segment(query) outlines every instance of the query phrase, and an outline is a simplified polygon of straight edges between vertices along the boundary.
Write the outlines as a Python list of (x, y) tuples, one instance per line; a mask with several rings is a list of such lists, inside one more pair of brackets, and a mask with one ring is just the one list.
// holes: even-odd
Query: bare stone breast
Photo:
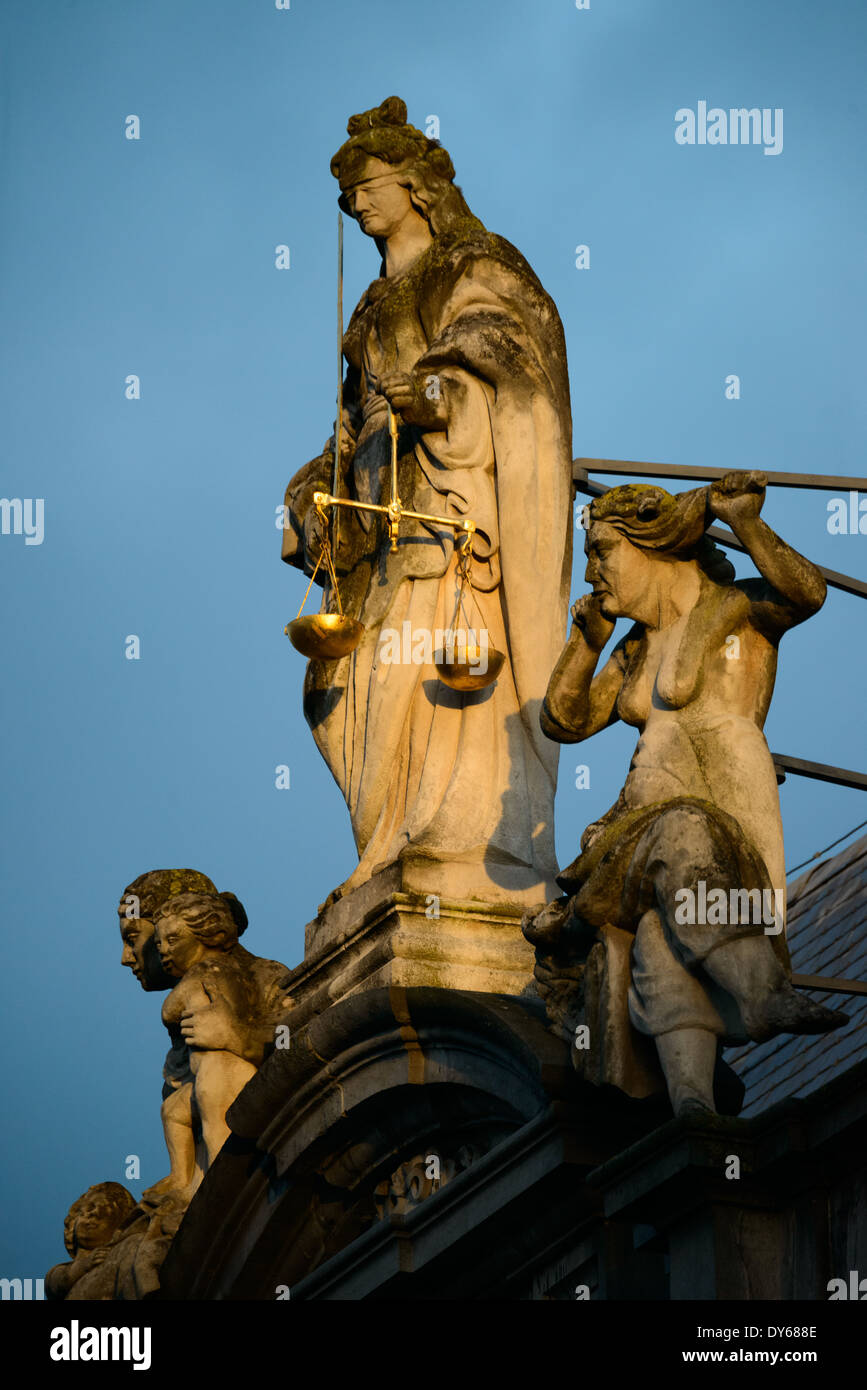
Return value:
[(653, 691), (661, 658), (664, 633), (646, 633), (628, 666), (617, 701), (617, 714), (622, 721), (634, 727), (642, 728), (649, 716), (653, 705)]

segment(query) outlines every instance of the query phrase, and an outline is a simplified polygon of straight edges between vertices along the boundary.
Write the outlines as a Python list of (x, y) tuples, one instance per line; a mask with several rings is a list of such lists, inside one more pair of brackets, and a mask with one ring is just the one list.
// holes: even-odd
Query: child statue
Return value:
[[(123, 946), (121, 964), (130, 969), (144, 991), (155, 992), (174, 988), (178, 980), (162, 967), (155, 938), (155, 918), (158, 911), (170, 900), (184, 893), (196, 893), (221, 897), (233, 916), (239, 936), (247, 929), (248, 919), (242, 904), (232, 892), (218, 893), (213, 881), (200, 871), (188, 869), (147, 870), (124, 889), (117, 909)], [(196, 1152), (193, 1188), (201, 1181), (206, 1160), (198, 1113), (182, 1102), (173, 1101), (174, 1093), (193, 1081), (190, 1065), (190, 1049), (179, 1024), (169, 1026), (171, 1045), (164, 1062), (162, 1119), (172, 1170), (172, 1180), (163, 1180), (147, 1190), (149, 1202), (164, 1201), (170, 1193), (177, 1202), (179, 1192), (190, 1190), (186, 1171), (187, 1155), (192, 1144)], [(251, 961), (257, 959), (243, 951), (243, 956)]]
[[(151, 1203), (171, 1194), (188, 1202), (228, 1136), (226, 1111), (261, 1063), (269, 1045), (274, 1042), (276, 1025), (287, 1017), (288, 1001), (282, 988), (288, 972), (283, 964), (254, 956), (240, 945), (237, 911), (222, 894), (193, 892), (171, 896), (154, 913), (154, 936), (162, 968), (177, 982), (163, 1004), (162, 1019), (173, 1039), (180, 1038), (188, 1050), (189, 1079), (182, 1081), (164, 1100), (162, 1112), (167, 1145), (173, 1165), (170, 1175), (143, 1193), (143, 1201)], [(203, 1164), (196, 1164), (195, 1121), (200, 1125), (204, 1147)]]
[(71, 1205), (64, 1223), (64, 1244), (72, 1260), (54, 1266), (45, 1277), (46, 1296), (49, 1300), (80, 1299), (109, 1299), (113, 1297), (114, 1275), (103, 1270), (103, 1265), (109, 1256), (111, 1243), (136, 1209), (135, 1199), (120, 1183), (108, 1181), (93, 1185)]

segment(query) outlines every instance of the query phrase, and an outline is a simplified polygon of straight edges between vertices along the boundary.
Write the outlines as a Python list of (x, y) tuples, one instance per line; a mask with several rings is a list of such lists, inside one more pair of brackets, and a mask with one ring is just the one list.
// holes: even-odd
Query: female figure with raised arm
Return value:
[[(618, 486), (590, 505), (585, 546), (590, 593), (574, 604), (572, 632), (549, 682), (540, 723), (549, 739), (579, 743), (619, 719), (639, 729), (639, 741), (618, 803), (583, 833), (580, 857), (557, 878), (566, 895), (524, 926), (537, 948), (537, 977), (560, 1019), (572, 1008), (590, 946), (630, 934), (628, 1016), (632, 1029), (653, 1038), (675, 1112), (714, 1109), (714, 1074), (720, 1045), (769, 1038), (780, 1032), (821, 1032), (845, 1022), (846, 1016), (817, 1005), (793, 989), (783, 922), (785, 879), (782, 831), (775, 768), (762, 731), (774, 687), (779, 641), (785, 631), (817, 612), (827, 591), (820, 571), (772, 532), (759, 515), (764, 497), (764, 474), (732, 472), (709, 487), (673, 496), (656, 486)], [(746, 547), (762, 578), (735, 582), (733, 567), (704, 532), (714, 518), (726, 522)], [(634, 623), (597, 675), (599, 657), (620, 616)]]

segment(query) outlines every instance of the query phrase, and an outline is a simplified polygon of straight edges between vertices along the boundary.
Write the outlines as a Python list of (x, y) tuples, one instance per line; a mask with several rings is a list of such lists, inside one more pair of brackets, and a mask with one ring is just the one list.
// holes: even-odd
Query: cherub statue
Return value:
[[(188, 1051), (189, 1075), (163, 1101), (163, 1120), (173, 1167), (170, 1175), (143, 1193), (143, 1201), (153, 1202), (172, 1194), (187, 1202), (201, 1181), (203, 1167), (210, 1166), (229, 1134), (225, 1112), (264, 1059), (267, 1047), (274, 1042), (276, 1025), (287, 1018), (288, 1002), (282, 986), (288, 973), (285, 965), (251, 955), (239, 943), (239, 904), (216, 892), (191, 892), (168, 897), (154, 912), (154, 936), (162, 967), (176, 982), (163, 1006), (162, 1018), (173, 1039), (181, 1038)], [(204, 1163), (197, 1163), (194, 1122), (200, 1123), (204, 1146)]]
[[(154, 933), (154, 919), (157, 912), (169, 899), (185, 892), (218, 893), (214, 883), (202, 872), (189, 869), (150, 870), (139, 876), (124, 889), (117, 909), (123, 946), (121, 964), (130, 969), (145, 992), (165, 991), (175, 986), (177, 980), (162, 968)], [(206, 1160), (199, 1119), (186, 1104), (173, 1100), (175, 1092), (192, 1081), (188, 1045), (179, 1026), (169, 1028), (171, 1044), (163, 1066), (163, 1100), (161, 1114), (172, 1174), (172, 1181), (163, 1180), (148, 1190), (151, 1202), (173, 1195), (173, 1200), (178, 1200), (178, 1194), (187, 1189), (186, 1163), (191, 1144), (195, 1152), (194, 1187), (201, 1181)], [(234, 893), (220, 893), (234, 916), (240, 937), (248, 924), (246, 912)]]
[[(70, 1298), (111, 1298), (114, 1294), (103, 1290), (109, 1286), (113, 1289), (113, 1277), (103, 1278), (102, 1267), (110, 1252), (111, 1243), (136, 1209), (135, 1199), (120, 1183), (109, 1181), (93, 1185), (71, 1205), (64, 1223), (64, 1244), (72, 1260), (55, 1266), (46, 1274), (45, 1285), (47, 1298), (58, 1301)], [(85, 1276), (91, 1276), (84, 1285)]]
[[(781, 540), (760, 517), (767, 479), (759, 472), (731, 472), (714, 485), (673, 496), (658, 486), (620, 485), (590, 504), (585, 548), (591, 593), (574, 604), (572, 633), (550, 679), (541, 717), (543, 732), (558, 742), (582, 742), (620, 718), (640, 731), (639, 741), (618, 803), (582, 835), (580, 857), (557, 877), (566, 895), (525, 923), (525, 934), (537, 947), (537, 977), (556, 1028), (566, 1036), (585, 1024), (596, 1055), (594, 1079), (625, 1085), (630, 1050), (652, 1038), (675, 1113), (715, 1110), (714, 1072), (722, 1045), (835, 1028), (848, 1020), (794, 990), (784, 932), (785, 878), (781, 816), (774, 764), (762, 731), (774, 686), (779, 642), (784, 632), (818, 612), (827, 586), (817, 568)], [(730, 525), (763, 577), (735, 582), (733, 567), (704, 532), (715, 518)], [(596, 665), (619, 616), (634, 620), (598, 675)], [(593, 990), (587, 993), (588, 963), (593, 963)]]
[[(157, 910), (170, 898), (185, 892), (216, 893), (217, 889), (208, 876), (199, 871), (188, 869), (152, 870), (140, 875), (123, 890), (117, 910), (123, 946), (121, 964), (130, 969), (145, 992), (161, 991), (174, 987), (175, 980), (163, 970), (154, 938), (154, 917)], [(224, 897), (230, 905), (235, 903), (239, 910), (239, 935), (247, 925), (246, 914), (234, 894), (225, 893)]]
[[(123, 950), (121, 959), (146, 991), (177, 990), (178, 973), (167, 969), (159, 952), (156, 922), (180, 901), (182, 906), (190, 896), (203, 898), (227, 926), (224, 945), (216, 953), (229, 973), (237, 1004), (240, 989), (246, 1001), (239, 1012), (227, 1006), (227, 999), (218, 993), (213, 1000), (201, 992), (192, 996), (193, 1007), (164, 1018), (172, 1044), (165, 1060), (162, 1117), (171, 1173), (147, 1189), (141, 1198), (146, 1207), (169, 1201), (185, 1205), (201, 1181), (209, 1161), (199, 1108), (190, 1102), (195, 1080), (190, 1050), (225, 1050), (234, 1061), (226, 1061), (224, 1071), (235, 1070), (242, 1084), (260, 1064), (289, 1005), (281, 983), (289, 973), (283, 965), (252, 955), (237, 942), (249, 923), (244, 907), (233, 893), (217, 891), (212, 881), (198, 870), (149, 870), (124, 889), (118, 908)], [(214, 1132), (223, 1136), (217, 1144), (212, 1135), (211, 1158), (217, 1152), (227, 1133), (224, 1122)]]
[(46, 1277), (46, 1297), (51, 1300), (88, 1301), (121, 1301), (138, 1300), (159, 1289), (159, 1271), (183, 1216), (183, 1203), (162, 1202), (156, 1209), (139, 1204), (123, 1186), (115, 1182), (103, 1182), (92, 1187), (72, 1205), (64, 1225), (64, 1240), (73, 1262), (56, 1265)]

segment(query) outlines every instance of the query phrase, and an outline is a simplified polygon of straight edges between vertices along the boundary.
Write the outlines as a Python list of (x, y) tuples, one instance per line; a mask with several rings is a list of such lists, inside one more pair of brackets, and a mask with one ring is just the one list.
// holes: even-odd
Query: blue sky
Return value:
[[(707, 3), (694, 0), (595, 0), (582, 12), (570, 0), (372, 1), (293, 0), (287, 12), (267, 0), (55, 0), (50, 6), (6, 0), (0, 21), (0, 310), (5, 328), (0, 376), (3, 496), (45, 499), (44, 543), (0, 535), (4, 646), (2, 701), (5, 1119), (0, 1275), (36, 1278), (62, 1256), (62, 1220), (69, 1203), (94, 1181), (122, 1178), (125, 1155), (139, 1154), (145, 1186), (166, 1171), (158, 1111), (164, 1041), (158, 1002), (121, 969), (114, 908), (123, 885), (149, 867), (195, 866), (238, 894), (250, 912), (249, 948), (294, 966), (303, 956), (303, 926), (355, 863), (347, 813), (300, 715), (303, 663), (281, 633), (304, 591), (300, 576), (281, 564), (274, 515), (289, 476), (323, 445), (334, 416), (336, 186), (328, 168), (350, 115), (399, 93), (418, 127), (435, 114), (472, 211), (525, 254), (557, 303), (567, 333), (576, 455), (864, 475), (865, 11), (845, 0)], [(865, 603), (832, 590), (819, 617), (786, 637), (767, 734), (773, 750), (864, 769)], [(560, 862), (573, 858), (582, 828), (615, 801), (635, 739), (620, 727), (563, 754), (557, 807)], [(790, 777), (781, 792), (789, 864), (796, 863), (867, 817), (864, 795)], [(764, 517), (801, 551), (831, 568), (867, 578), (867, 536), (828, 534), (825, 493), (769, 494)], [(677, 145), (674, 112), (698, 104), (784, 109), (784, 151), (767, 157), (759, 147)], [(345, 258), (346, 314), (378, 269), (373, 245), (349, 222)], [(291, 246), (291, 270), (274, 269), (277, 244)], [(126, 635), (141, 637), (141, 660), (124, 659)], [(724, 398), (727, 374), (741, 377), (741, 400)], [(140, 116), (141, 140), (123, 138), (127, 115)], [(591, 767), (590, 789), (574, 788), (578, 761)], [(291, 766), (291, 789), (274, 788), (278, 763)], [(575, 269), (577, 244), (590, 245), (590, 269)], [(141, 377), (141, 399), (124, 398), (131, 373)], [(584, 590), (578, 556), (572, 597)]]

